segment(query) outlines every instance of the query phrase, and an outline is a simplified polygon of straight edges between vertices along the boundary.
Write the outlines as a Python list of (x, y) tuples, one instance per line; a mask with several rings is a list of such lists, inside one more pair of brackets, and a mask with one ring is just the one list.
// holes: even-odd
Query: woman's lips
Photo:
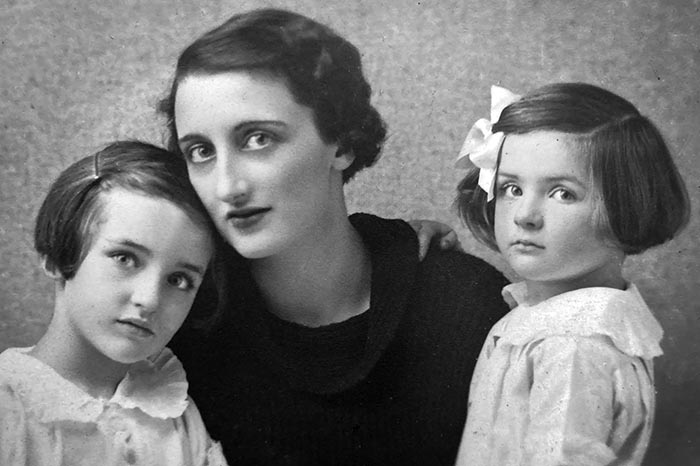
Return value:
[(229, 223), (236, 228), (241, 229), (246, 229), (252, 227), (262, 220), (266, 213), (270, 211), (270, 208), (246, 208), (227, 212), (226, 218)]

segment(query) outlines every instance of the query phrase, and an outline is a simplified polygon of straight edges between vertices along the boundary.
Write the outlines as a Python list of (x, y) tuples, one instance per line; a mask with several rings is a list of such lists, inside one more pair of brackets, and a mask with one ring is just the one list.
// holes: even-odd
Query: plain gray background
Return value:
[(627, 261), (626, 276), (637, 284), (666, 331), (662, 346), (666, 354), (657, 360), (658, 414), (647, 465), (683, 465), (700, 463), (700, 247), (698, 240), (700, 193), (700, 85), (700, 2), (696, 0), (618, 1), (609, 0), (444, 1), (338, 0), (277, 1), (171, 0), (2, 0), (0, 7), (0, 258), (0, 347), (33, 345), (43, 332), (52, 312), (52, 283), (41, 274), (32, 246), (33, 218), (50, 181), (71, 162), (118, 138), (140, 138), (161, 144), (164, 132), (153, 108), (167, 87), (178, 54), (190, 41), (234, 13), (258, 6), (287, 7), (329, 24), (359, 47), (374, 94), (374, 101), (389, 124), (389, 138), (380, 162), (350, 183), (347, 190), (351, 209), (392, 217), (438, 219), (457, 228), (465, 248), (508, 272), (501, 260), (474, 241), (458, 221), (451, 204), (461, 172), (452, 167), (468, 127), (479, 117), (488, 117), (490, 84), (500, 84), (520, 94), (550, 81), (588, 81), (608, 88), (631, 100), (660, 127), (674, 153), (693, 200), (693, 219), (684, 233), (670, 243)]

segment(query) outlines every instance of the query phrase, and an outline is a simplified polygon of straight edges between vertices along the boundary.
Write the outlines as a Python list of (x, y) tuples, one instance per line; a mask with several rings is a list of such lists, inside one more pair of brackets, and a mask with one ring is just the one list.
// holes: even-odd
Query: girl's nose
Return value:
[(220, 156), (217, 158), (216, 173), (216, 187), (217, 197), (224, 202), (235, 205), (242, 205), (246, 204), (250, 196), (250, 184), (247, 179), (242, 164), (234, 157)]
[(543, 219), (542, 207), (537, 199), (522, 197), (515, 213), (514, 220), (516, 224), (522, 228), (530, 230), (535, 230), (542, 227), (544, 218)]
[(163, 290), (161, 277), (155, 273), (149, 274), (142, 274), (134, 279), (134, 286), (131, 298), (132, 303), (146, 313), (151, 313), (157, 310), (161, 299), (161, 294)]

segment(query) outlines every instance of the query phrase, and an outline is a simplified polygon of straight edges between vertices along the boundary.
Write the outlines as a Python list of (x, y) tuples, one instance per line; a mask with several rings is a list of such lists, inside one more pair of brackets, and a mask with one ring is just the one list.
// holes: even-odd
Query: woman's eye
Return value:
[(132, 268), (137, 265), (137, 261), (136, 257), (129, 253), (115, 253), (110, 256), (114, 262), (121, 267), (126, 268)]
[(256, 132), (247, 137), (244, 141), (242, 148), (244, 150), (257, 150), (265, 148), (269, 146), (273, 142), (273, 138), (269, 134), (262, 132)]
[(188, 160), (192, 163), (201, 163), (209, 159), (214, 156), (214, 152), (208, 145), (202, 144), (196, 144), (186, 149), (186, 156)]
[(558, 188), (552, 192), (552, 197), (558, 201), (567, 202), (571, 202), (577, 199), (574, 193), (566, 189), (562, 188)]
[(503, 196), (508, 197), (517, 197), (523, 194), (519, 186), (511, 183), (507, 183), (502, 185), (501, 185), (499, 189), (499, 193)]
[(168, 283), (172, 286), (184, 291), (188, 291), (194, 288), (195, 285), (193, 280), (188, 276), (184, 274), (177, 273), (172, 275), (168, 279)]

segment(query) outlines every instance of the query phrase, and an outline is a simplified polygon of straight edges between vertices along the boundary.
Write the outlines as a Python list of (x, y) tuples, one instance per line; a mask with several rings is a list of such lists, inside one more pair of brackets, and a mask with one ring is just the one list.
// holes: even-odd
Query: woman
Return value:
[(221, 441), (230, 464), (453, 464), (465, 419), (469, 378), (487, 331), (507, 310), (499, 294), (506, 281), (501, 274), (481, 260), (459, 252), (431, 251), (423, 262), (418, 262), (416, 235), (407, 223), (359, 213), (348, 217), (342, 186), (358, 171), (375, 163), (385, 136), (384, 122), (370, 103), (370, 87), (363, 76), (358, 49), (330, 29), (303, 16), (280, 10), (258, 10), (238, 15), (196, 40), (180, 56), (170, 94), (160, 105), (170, 127), (170, 148), (184, 156), (191, 180), (226, 243), (219, 257), (220, 300), (224, 311), (213, 326), (201, 329), (193, 318), (171, 344), (187, 369), (191, 392), (213, 437)]

